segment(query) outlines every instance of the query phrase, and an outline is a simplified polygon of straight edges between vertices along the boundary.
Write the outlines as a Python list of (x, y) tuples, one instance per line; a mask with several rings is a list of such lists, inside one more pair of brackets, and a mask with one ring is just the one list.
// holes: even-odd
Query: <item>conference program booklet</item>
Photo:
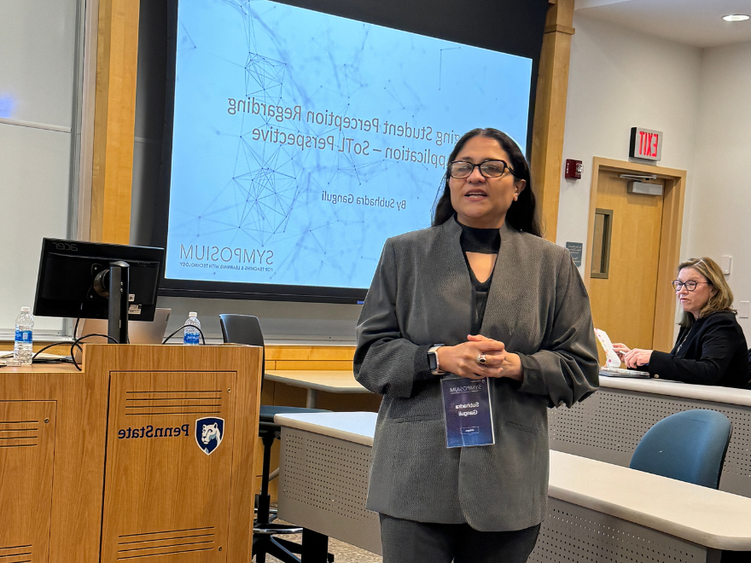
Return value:
[(488, 379), (474, 380), (458, 377), (449, 377), (441, 380), (447, 448), (493, 445), (495, 443), (494, 430), (492, 420), (492, 410)]

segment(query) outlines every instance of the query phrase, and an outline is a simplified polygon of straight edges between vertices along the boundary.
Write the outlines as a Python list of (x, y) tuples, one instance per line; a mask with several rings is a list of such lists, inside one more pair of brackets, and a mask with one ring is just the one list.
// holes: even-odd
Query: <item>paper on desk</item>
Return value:
[(613, 346), (606, 332), (600, 329), (595, 328), (594, 330), (598, 340), (606, 353), (606, 363), (605, 367), (610, 368), (619, 368), (621, 364), (621, 360), (615, 351)]

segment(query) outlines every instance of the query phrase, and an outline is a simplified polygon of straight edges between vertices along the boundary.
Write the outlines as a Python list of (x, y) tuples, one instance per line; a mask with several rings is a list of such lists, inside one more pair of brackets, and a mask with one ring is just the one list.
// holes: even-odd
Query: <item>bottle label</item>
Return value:
[(15, 331), (15, 341), (18, 342), (32, 344), (32, 330), (26, 330), (24, 331), (17, 329)]
[(195, 332), (196, 333), (185, 333), (184, 336), (184, 344), (191, 345), (198, 345), (200, 341), (200, 338), (199, 333)]

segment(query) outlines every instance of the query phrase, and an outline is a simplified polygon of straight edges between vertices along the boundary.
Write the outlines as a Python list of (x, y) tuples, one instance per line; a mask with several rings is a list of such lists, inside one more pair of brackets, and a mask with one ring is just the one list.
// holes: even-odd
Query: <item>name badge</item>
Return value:
[(447, 448), (494, 445), (495, 441), (492, 419), (492, 409), (488, 379), (474, 380), (457, 377), (450, 377), (441, 380)]

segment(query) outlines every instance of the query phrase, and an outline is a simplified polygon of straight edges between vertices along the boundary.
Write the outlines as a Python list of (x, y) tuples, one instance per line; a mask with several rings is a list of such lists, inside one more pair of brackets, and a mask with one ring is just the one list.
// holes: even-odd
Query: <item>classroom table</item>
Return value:
[[(733, 432), (724, 465), (719, 489), (751, 497), (751, 391), (723, 387), (685, 384), (666, 380), (617, 378), (601, 377), (599, 390), (583, 402), (575, 404), (572, 408), (560, 407), (548, 410), (550, 449), (628, 467), (633, 450), (647, 430), (659, 420), (677, 412), (697, 408), (713, 409), (727, 415), (733, 425)], [(351, 370), (272, 370), (266, 372), (267, 379), (307, 389), (306, 406), (313, 409), (316, 405), (318, 391), (337, 393), (370, 393), (355, 380)]]
[[(751, 499), (744, 497), (557, 451), (551, 451), (548, 516), (542, 526), (539, 539), (530, 561), (573, 561), (624, 562), (628, 561), (719, 562), (722, 550), (741, 552), (751, 550)], [(376, 553), (380, 553), (379, 517), (365, 508), (371, 452), (376, 413), (354, 413), (321, 413), (297, 415), (277, 415), (276, 420), (282, 427), (282, 445), (279, 505), (279, 517), (294, 523)]]
[(369, 393), (371, 392), (355, 380), (352, 370), (271, 370), (265, 372), (265, 379), (297, 387), (301, 387), (307, 389), (306, 408), (316, 408), (317, 392), (321, 391), (333, 393)]
[(560, 407), (548, 410), (549, 440), (551, 449), (628, 467), (633, 452), (641, 437), (658, 421), (674, 413), (691, 409), (711, 409), (725, 414), (731, 421), (733, 428), (719, 489), (751, 498), (751, 391), (717, 386), (695, 385), (659, 379), (631, 379), (600, 376), (600, 390), (582, 402), (575, 404), (572, 408)]

